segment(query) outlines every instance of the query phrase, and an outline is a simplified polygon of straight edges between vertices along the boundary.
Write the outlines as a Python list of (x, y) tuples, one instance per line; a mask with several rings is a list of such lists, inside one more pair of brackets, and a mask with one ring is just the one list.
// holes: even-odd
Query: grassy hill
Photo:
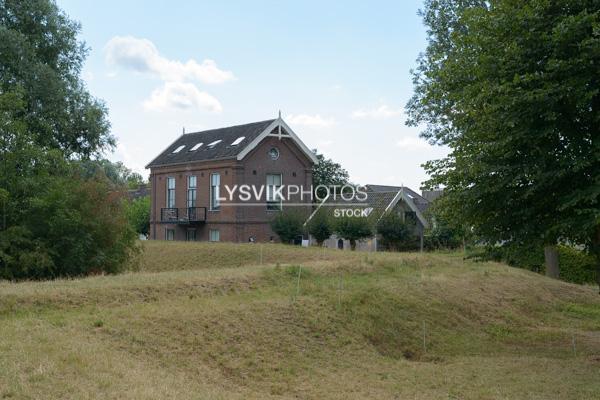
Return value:
[(134, 273), (48, 282), (0, 283), (0, 398), (138, 398), (142, 399), (265, 398), (501, 399), (600, 398), (600, 299), (596, 288), (565, 283), (499, 264), (464, 261), (459, 254), (355, 253), (274, 245), (147, 242)]

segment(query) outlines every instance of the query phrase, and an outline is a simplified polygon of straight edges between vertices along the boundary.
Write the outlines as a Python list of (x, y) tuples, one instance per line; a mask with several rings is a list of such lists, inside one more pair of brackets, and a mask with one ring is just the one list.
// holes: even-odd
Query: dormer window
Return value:
[(173, 154), (178, 153), (184, 148), (185, 148), (185, 145), (182, 145), (178, 147), (172, 152)]
[(223, 140), (218, 139), (220, 140), (218, 140), (214, 141), (209, 144), (208, 146), (209, 148), (213, 148)]
[(203, 144), (203, 142), (199, 142), (201, 143), (198, 143), (191, 148), (190, 151), (195, 151), (199, 149)]
[(236, 146), (240, 144), (245, 138), (245, 136), (240, 136), (242, 137), (238, 137), (232, 144), (231, 142), (231, 146)]

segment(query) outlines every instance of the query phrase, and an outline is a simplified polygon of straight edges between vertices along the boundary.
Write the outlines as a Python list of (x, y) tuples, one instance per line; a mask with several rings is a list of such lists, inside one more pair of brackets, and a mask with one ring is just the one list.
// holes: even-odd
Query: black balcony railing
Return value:
[(197, 223), (206, 221), (206, 207), (189, 207), (185, 208), (161, 208), (161, 222), (182, 224), (186, 224)]

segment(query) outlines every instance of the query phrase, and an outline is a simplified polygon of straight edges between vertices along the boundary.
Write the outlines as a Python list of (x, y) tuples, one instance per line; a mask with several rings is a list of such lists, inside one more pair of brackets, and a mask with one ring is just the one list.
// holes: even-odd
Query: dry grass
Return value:
[(270, 245), (260, 245), (147, 242), (136, 273), (49, 282), (0, 283), (0, 398), (182, 398), (265, 398), (514, 399), (584, 399), (597, 398), (600, 391), (600, 300), (594, 288), (556, 281), (499, 264), (466, 262), (457, 254), (370, 254)]

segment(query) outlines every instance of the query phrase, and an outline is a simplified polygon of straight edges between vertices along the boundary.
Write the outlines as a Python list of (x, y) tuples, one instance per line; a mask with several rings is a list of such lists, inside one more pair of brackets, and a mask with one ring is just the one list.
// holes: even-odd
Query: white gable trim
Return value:
[(399, 200), (402, 199), (416, 215), (419, 220), (422, 224), (424, 228), (429, 228), (429, 223), (411, 199), (407, 196), (402, 187), (386, 208), (384, 212), (380, 218), (388, 212), (395, 207)]
[(316, 164), (318, 160), (315, 155), (300, 139), (284, 121), (280, 117), (274, 121), (258, 136), (243, 149), (237, 156), (238, 161), (242, 159), (262, 142), (265, 138), (269, 136), (272, 130), (278, 127), (283, 128), (289, 135), (274, 135), (283, 138), (291, 138), (295, 143), (312, 162)]

